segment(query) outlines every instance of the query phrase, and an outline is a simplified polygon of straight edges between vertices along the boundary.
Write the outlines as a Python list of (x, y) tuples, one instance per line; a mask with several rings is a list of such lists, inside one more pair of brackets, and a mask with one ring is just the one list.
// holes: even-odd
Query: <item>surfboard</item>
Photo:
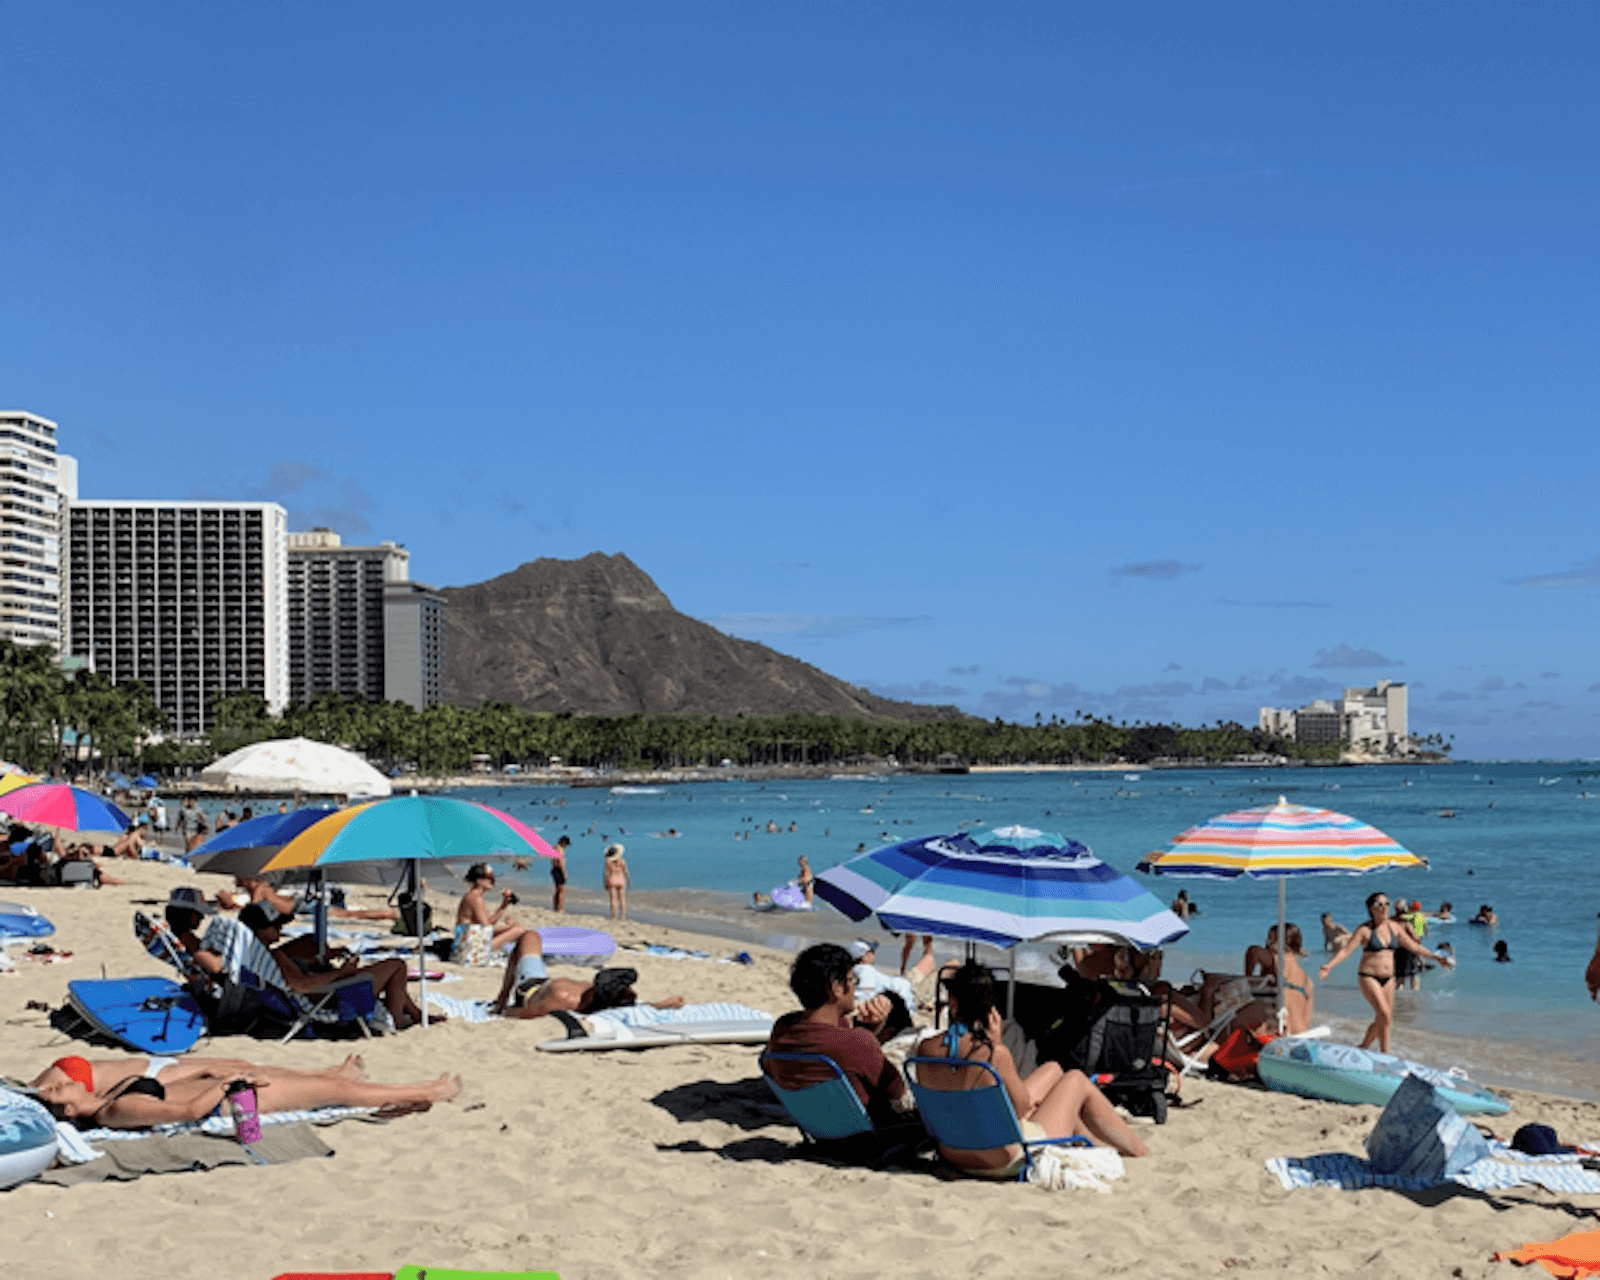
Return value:
[(55, 1125), (50, 1113), (34, 1099), (10, 1090), (0, 1089), (0, 1189), (8, 1188), (37, 1176), (54, 1161), (58, 1148)]
[(1353, 1104), (1386, 1105), (1407, 1075), (1415, 1075), (1433, 1085), (1458, 1114), (1506, 1114), (1510, 1103), (1457, 1073), (1336, 1042), (1289, 1037), (1275, 1040), (1261, 1049), (1257, 1065), (1261, 1080), (1274, 1090)]
[(0, 902), (0, 943), (46, 937), (54, 934), (56, 926), (32, 907), (10, 902)]
[(582, 964), (602, 964), (615, 952), (615, 942), (608, 934), (594, 929), (570, 926), (538, 927), (546, 959), (561, 963)]
[(69, 1005), (97, 1031), (142, 1054), (173, 1057), (191, 1049), (206, 1030), (205, 1018), (197, 1002), (175, 982), (159, 976), (127, 979), (77, 980), (69, 982)]

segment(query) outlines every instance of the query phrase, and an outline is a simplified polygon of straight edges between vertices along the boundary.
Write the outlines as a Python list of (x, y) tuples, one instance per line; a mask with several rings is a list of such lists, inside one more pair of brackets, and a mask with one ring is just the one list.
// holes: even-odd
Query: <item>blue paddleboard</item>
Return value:
[(196, 1001), (176, 983), (161, 976), (110, 980), (78, 980), (69, 982), (69, 1003), (94, 1029), (141, 1053), (159, 1056), (175, 1056), (190, 1050), (206, 1030), (205, 1017)]
[(0, 902), (0, 944), (46, 937), (55, 933), (55, 925), (31, 907), (9, 902)]

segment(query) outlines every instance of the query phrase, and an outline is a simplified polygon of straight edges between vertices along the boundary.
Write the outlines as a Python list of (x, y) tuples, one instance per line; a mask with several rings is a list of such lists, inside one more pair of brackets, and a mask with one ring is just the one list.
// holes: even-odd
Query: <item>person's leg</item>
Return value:
[(371, 1106), (410, 1105), (445, 1101), (455, 1096), (462, 1084), (459, 1075), (446, 1075), (432, 1081), (404, 1084), (383, 1084), (347, 1079), (293, 1077), (279, 1077), (257, 1087), (258, 1111), (270, 1112), (312, 1109), (329, 1106)]
[(504, 919), (493, 926), (491, 947), (496, 950), (516, 942), (528, 931), (526, 927), (513, 921)]
[(905, 975), (915, 943), (915, 934), (908, 933), (904, 936), (899, 972), (901, 976)]
[(263, 1074), (272, 1078), (345, 1079), (360, 1079), (364, 1070), (364, 1059), (358, 1055), (350, 1055), (338, 1066), (314, 1069), (297, 1069), (257, 1064), (241, 1059), (183, 1057), (172, 1065), (162, 1069), (156, 1078), (163, 1084), (198, 1077), (231, 1078), (247, 1074)]
[(544, 971), (542, 938), (536, 930), (527, 930), (518, 938), (507, 959), (501, 989), (493, 1005), (496, 1012), (502, 1012), (511, 1001), (516, 987), (521, 982), (534, 980), (542, 976)]
[(1065, 1073), (1032, 1117), (1052, 1138), (1078, 1134), (1114, 1148), (1126, 1157), (1146, 1157), (1150, 1152), (1101, 1092), (1080, 1070)]
[(1030, 1114), (1040, 1106), (1051, 1091), (1062, 1079), (1064, 1072), (1060, 1062), (1052, 1060), (1041, 1064), (1025, 1078), (1024, 1084), (1033, 1104)]
[(625, 884), (618, 887), (617, 891), (619, 908), (618, 919), (626, 921), (626, 894), (627, 888)]
[(1358, 1047), (1364, 1049), (1377, 1041), (1381, 1051), (1387, 1052), (1390, 1005), (1388, 997), (1388, 983), (1368, 975), (1361, 975), (1359, 980), (1362, 993), (1374, 1011), (1374, 1018)]

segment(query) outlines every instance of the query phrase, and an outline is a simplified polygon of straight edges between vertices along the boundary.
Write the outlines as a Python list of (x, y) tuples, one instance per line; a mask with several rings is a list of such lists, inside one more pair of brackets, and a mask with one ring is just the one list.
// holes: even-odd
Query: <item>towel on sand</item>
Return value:
[(264, 1128), (261, 1140), (247, 1148), (235, 1140), (196, 1132), (173, 1134), (134, 1134), (135, 1140), (109, 1143), (103, 1157), (86, 1163), (53, 1168), (43, 1173), (37, 1181), (66, 1187), (110, 1180), (133, 1180), (145, 1174), (195, 1171), (237, 1164), (279, 1164), (302, 1158), (333, 1156), (333, 1151), (307, 1123)]
[(1028, 1180), (1036, 1185), (1053, 1190), (1092, 1190), (1105, 1193), (1110, 1191), (1110, 1182), (1123, 1177), (1125, 1173), (1122, 1157), (1117, 1151), (1107, 1147), (1043, 1146), (1033, 1149), (1033, 1162), (1028, 1174)]
[(1515, 1250), (1496, 1252), (1494, 1260), (1508, 1260), (1523, 1264), (1536, 1262), (1552, 1275), (1560, 1277), (1586, 1277), (1600, 1274), (1600, 1231), (1572, 1233), (1556, 1241), (1527, 1243)]
[(1265, 1163), (1286, 1190), (1319, 1187), (1352, 1190), (1374, 1187), (1420, 1190), (1452, 1183), (1487, 1193), (1532, 1184), (1557, 1192), (1573, 1194), (1600, 1194), (1600, 1174), (1582, 1168), (1579, 1155), (1529, 1156), (1495, 1140), (1490, 1144), (1492, 1155), (1471, 1165), (1456, 1175), (1438, 1180), (1377, 1173), (1368, 1161), (1346, 1153), (1332, 1153), (1302, 1158), (1277, 1156)]

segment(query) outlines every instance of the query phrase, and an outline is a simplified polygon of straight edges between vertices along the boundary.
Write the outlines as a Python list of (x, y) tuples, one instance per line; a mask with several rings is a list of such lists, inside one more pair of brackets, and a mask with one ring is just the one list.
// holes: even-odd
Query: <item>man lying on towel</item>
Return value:
[[(897, 1067), (885, 1057), (876, 1034), (858, 1023), (855, 994), (857, 985), (853, 957), (844, 947), (826, 943), (812, 946), (798, 955), (791, 969), (790, 985), (804, 1008), (779, 1018), (767, 1047), (769, 1052), (823, 1054), (835, 1062), (857, 1093), (875, 1126), (889, 1126), (901, 1119), (899, 1114), (915, 1106), (905, 1081)], [(775, 1082), (785, 1089), (798, 1089), (829, 1078), (829, 1073), (808, 1063), (774, 1061), (767, 1066)]]
[[(593, 981), (549, 977), (546, 971), (541, 938), (537, 931), (530, 930), (519, 936), (508, 958), (501, 990), (493, 1005), (493, 1012), (511, 1018), (530, 1019), (562, 1012), (585, 1014), (639, 1004), (633, 984), (637, 979), (636, 970), (624, 968), (600, 970)], [(654, 1009), (680, 1009), (685, 1003), (684, 996), (677, 995), (648, 1004)]]

